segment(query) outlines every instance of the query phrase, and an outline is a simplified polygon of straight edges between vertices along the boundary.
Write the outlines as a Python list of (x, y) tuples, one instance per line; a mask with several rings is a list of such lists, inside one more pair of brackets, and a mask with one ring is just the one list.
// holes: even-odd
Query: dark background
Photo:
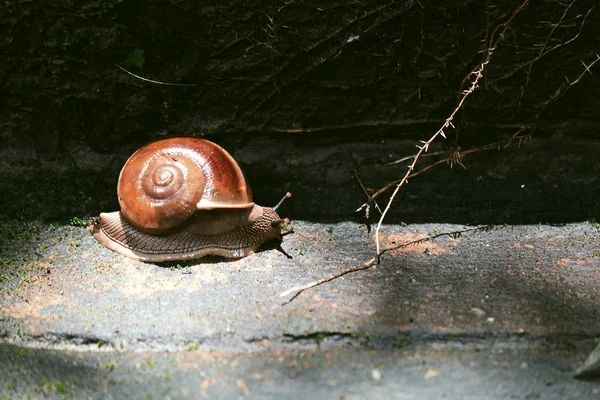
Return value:
[[(458, 103), (462, 80), (481, 62), (486, 39), (522, 2), (440, 1), (371, 1), (367, 0), (297, 1), (174, 1), (8, 1), (0, 10), (0, 114), (1, 218), (56, 220), (91, 216), (117, 209), (116, 183), (121, 165), (135, 149), (154, 139), (175, 135), (201, 135), (222, 145), (233, 154), (249, 177), (257, 204), (273, 205), (286, 190), (295, 195), (284, 210), (290, 218), (325, 221), (362, 220), (365, 214), (354, 212), (366, 199), (356, 179), (355, 170), (368, 188), (376, 189), (405, 174), (406, 162), (388, 167), (384, 164), (415, 153), (415, 144), (432, 136)], [(554, 1), (533, 1), (516, 16), (491, 59), (480, 90), (473, 94), (455, 120), (455, 128), (429, 150), (444, 153), (422, 159), (419, 168), (452, 155), (458, 146), (463, 151), (501, 141), (501, 150), (481, 151), (463, 158), (465, 168), (443, 164), (415, 179), (402, 190), (390, 214), (388, 222), (553, 223), (595, 219), (600, 208), (599, 190), (600, 156), (598, 92), (600, 73), (583, 74), (599, 53), (600, 11), (593, 0), (583, 0), (565, 4)], [(503, 148), (508, 139), (523, 126), (529, 140)], [(117, 66), (147, 79), (187, 86), (153, 84), (131, 76)]]
[[(558, 398), (593, 398), (599, 387), (572, 380), (571, 375), (595, 345), (600, 331), (598, 235), (600, 224), (547, 225), (596, 219), (600, 210), (599, 63), (586, 70), (600, 55), (600, 10), (597, 0), (532, 0), (511, 22), (491, 59), (478, 91), (468, 98), (445, 139), (437, 140), (416, 168), (424, 168), (455, 153), (481, 149), (451, 166), (444, 163), (413, 179), (401, 191), (385, 221), (409, 223), (381, 228), (383, 248), (442, 233), (437, 239), (386, 252), (378, 267), (344, 276), (303, 293), (286, 306), (280, 293), (364, 263), (375, 254), (374, 242), (356, 209), (367, 199), (355, 176), (374, 190), (404, 175), (407, 163), (385, 164), (414, 154), (419, 140), (427, 140), (444, 122), (460, 101), (461, 83), (483, 60), (482, 50), (494, 41), (522, 0), (410, 1), (335, 0), (161, 1), (18, 1), (1, 2), (0, 24), (0, 341), (17, 345), (1, 345), (0, 393), (12, 397), (125, 397), (131, 393), (176, 398), (201, 393), (235, 393), (263, 397), (309, 392), (305, 397), (439, 397)], [(171, 135), (200, 135), (221, 144), (238, 160), (250, 180), (257, 204), (272, 205), (288, 190), (294, 195), (281, 209), (281, 216), (294, 220), (294, 232), (283, 239), (284, 254), (273, 249), (233, 262), (210, 259), (172, 265), (142, 265), (101, 247), (86, 229), (90, 217), (117, 209), (116, 182), (123, 163), (140, 145)], [(465, 229), (462, 224), (501, 224), (489, 229)], [(150, 83), (124, 72), (121, 67), (141, 77), (177, 85)], [(506, 145), (517, 131), (525, 140)]]

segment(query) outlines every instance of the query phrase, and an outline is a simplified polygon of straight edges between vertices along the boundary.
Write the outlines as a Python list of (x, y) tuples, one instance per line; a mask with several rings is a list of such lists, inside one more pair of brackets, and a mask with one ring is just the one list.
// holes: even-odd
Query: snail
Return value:
[(120, 211), (100, 214), (99, 218), (90, 226), (93, 236), (105, 247), (130, 258), (146, 262), (157, 262), (195, 259), (210, 255), (216, 255), (228, 258), (240, 258), (252, 254), (265, 242), (280, 237), (283, 223), (289, 223), (289, 219), (281, 219), (277, 213), (278, 208), (291, 194), (287, 193), (275, 207), (263, 207), (253, 203), (251, 190), (244, 174), (237, 163), (228, 152), (218, 145), (207, 140), (190, 137), (161, 139), (139, 149), (127, 160), (120, 173), (117, 189)]

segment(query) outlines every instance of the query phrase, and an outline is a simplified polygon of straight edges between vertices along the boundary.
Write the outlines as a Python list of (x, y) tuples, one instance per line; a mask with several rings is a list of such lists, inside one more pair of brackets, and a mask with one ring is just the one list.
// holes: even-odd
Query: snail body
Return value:
[(201, 258), (207, 255), (215, 255), (231, 258), (240, 258), (253, 253), (265, 242), (280, 237), (282, 224), (287, 221), (280, 218), (276, 211), (281, 202), (275, 207), (262, 207), (252, 202), (252, 192), (244, 174), (235, 160), (223, 148), (207, 140), (189, 137), (166, 139), (151, 143), (139, 149), (128, 159), (120, 173), (117, 192), (121, 211), (101, 214), (96, 223), (91, 226), (92, 235), (104, 246), (127, 257), (147, 262), (158, 262)]

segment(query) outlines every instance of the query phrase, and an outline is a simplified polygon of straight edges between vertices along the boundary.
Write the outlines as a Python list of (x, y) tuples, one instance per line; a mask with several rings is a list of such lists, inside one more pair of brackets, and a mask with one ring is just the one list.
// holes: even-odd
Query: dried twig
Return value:
[[(414, 156), (413, 162), (408, 166), (408, 170), (397, 185), (388, 202), (377, 224), (375, 237), (376, 245), (376, 257), (379, 257), (381, 253), (380, 247), (379, 232), (384, 219), (392, 204), (399, 190), (402, 185), (408, 183), (408, 178), (413, 170), (417, 161), (422, 154), (427, 151), (430, 144), (440, 135), (445, 138), (444, 129), (454, 128), (452, 121), (467, 99), (478, 87), (479, 80), (483, 77), (483, 73), (492, 56), (494, 51), (504, 38), (504, 36), (512, 21), (521, 10), (527, 5), (529, 0), (524, 0), (507, 21), (497, 27), (494, 31), (490, 38), (491, 41), (495, 37), (495, 33), (502, 28), (498, 37), (495, 41), (493, 46), (486, 49), (487, 55), (486, 59), (477, 67), (473, 69), (469, 75), (475, 77), (468, 89), (462, 91), (462, 96), (457, 106), (439, 130), (432, 135), (427, 141), (421, 141), (422, 145), (417, 145), (418, 151)], [(460, 158), (455, 158), (455, 161), (461, 164)]]
[(580, 60), (584, 67), (583, 71), (574, 81), (570, 82), (568, 78), (565, 77), (566, 83), (560, 86), (551, 97), (549, 100), (538, 106), (535, 108), (541, 108), (545, 107), (561, 98), (566, 94), (569, 89), (581, 81), (582, 78), (588, 73), (592, 75), (590, 68), (595, 65), (600, 59), (600, 55), (596, 53), (595, 55), (596, 57), (590, 64), (586, 64), (581, 60)]
[(265, 129), (261, 131), (280, 133), (313, 133), (325, 131), (343, 130), (367, 127), (408, 127), (423, 124), (430, 124), (431, 120), (424, 119), (414, 120), (407, 119), (409, 120), (393, 121), (363, 121), (350, 124), (334, 125), (330, 125), (302, 128), (275, 128)]
[[(407, 183), (418, 160), (422, 154), (426, 153), (431, 143), (439, 136), (446, 137), (444, 131), (454, 127), (452, 121), (467, 99), (478, 87), (478, 83), (483, 76), (484, 71), (489, 62), (494, 51), (504, 38), (504, 36), (511, 23), (518, 13), (528, 4), (529, 0), (524, 0), (507, 21), (497, 26), (489, 38), (489, 43), (494, 43), (492, 47), (486, 43), (484, 59), (468, 74), (468, 78), (475, 76), (468, 89), (460, 91), (462, 96), (458, 104), (454, 110), (439, 129), (426, 141), (421, 141), (421, 144), (416, 146), (419, 150), (415, 155), (411, 157), (413, 160), (404, 176), (400, 179), (383, 212), (378, 222), (375, 235), (376, 247), (376, 256), (365, 262), (306, 285), (289, 289), (279, 295), (283, 297), (296, 292), (284, 305), (292, 301), (303, 292), (311, 288), (330, 281), (349, 273), (370, 268), (379, 263), (381, 256), (390, 249), (380, 250), (379, 232), (383, 221), (392, 204), (394, 199), (402, 185)], [(455, 152), (452, 161), (462, 164), (460, 160), (463, 154)], [(368, 201), (356, 211), (359, 211), (370, 206)], [(498, 38), (493, 42), (498, 31), (500, 31)]]
[(291, 298), (282, 304), (283, 305), (288, 304), (296, 298), (303, 292), (309, 289), (340, 277), (349, 273), (367, 269), (373, 266), (377, 263), (378, 257), (374, 257), (367, 262), (352, 267), (319, 280), (315, 281), (303, 286), (299, 286), (291, 288), (281, 293), (278, 297), (284, 297), (292, 293), (296, 292)]
[(198, 84), (189, 84), (177, 83), (173, 83), (158, 81), (142, 77), (131, 72), (126, 69), (115, 63), (114, 64), (114, 65), (123, 71), (137, 79), (147, 82), (160, 85), (169, 86), (187, 87), (198, 86)]
[[(526, 80), (524, 84), (521, 89), (521, 97), (523, 97), (525, 90), (529, 84), (531, 72), (533, 67), (534, 63), (540, 59), (546, 54), (546, 49), (551, 38), (556, 29), (560, 26), (567, 14), (570, 9), (576, 0), (573, 0), (565, 9), (562, 15), (557, 23), (553, 24), (551, 29), (542, 47), (541, 47), (537, 57), (529, 64), (526, 73)], [(557, 46), (554, 46), (553, 50), (564, 45), (569, 42), (565, 42), (567, 43), (562, 43)], [(582, 22), (581, 27), (582, 28), (586, 18), (587, 18), (587, 13)], [(580, 31), (575, 37), (579, 36), (579, 33), (581, 33), (581, 28)]]
[[(511, 136), (508, 140), (500, 141), (492, 143), (466, 150), (460, 150), (458, 154), (461, 160), (464, 156), (479, 152), (498, 149), (511, 147), (516, 140), (519, 146), (524, 141), (530, 138), (529, 134), (523, 135), (522, 133), (529, 129), (533, 129), (533, 126), (524, 125), (520, 127), (518, 131)], [(452, 164), (452, 162), (456, 160), (457, 152), (456, 150), (452, 155), (452, 156), (441, 159), (421, 169), (410, 174), (407, 179), (410, 179), (417, 176), (438, 165), (446, 163)], [(389, 183), (376, 191), (372, 195), (366, 194), (369, 198), (367, 202), (362, 205), (356, 212), (366, 207), (382, 194), (401, 181), (401, 179), (398, 179)], [(412, 159), (414, 156), (410, 156), (389, 163), (388, 166)], [(429, 153), (422, 156), (423, 157), (436, 155), (447, 154), (447, 151), (431, 153)]]
[(444, 131), (454, 127), (452, 121), (465, 102), (469, 95), (473, 93), (478, 87), (478, 83), (482, 76), (482, 73), (488, 62), (487, 59), (477, 70), (472, 73), (475, 77), (469, 89), (465, 90), (462, 97), (457, 106), (441, 127), (426, 141), (421, 141), (422, 145), (415, 145), (419, 149), (413, 157), (413, 162), (408, 166), (408, 170), (398, 183), (385, 208), (378, 222), (375, 233), (376, 249), (376, 254), (378, 258), (381, 254), (380, 247), (379, 232), (384, 219), (391, 206), (392, 203), (400, 188), (403, 184), (408, 183), (408, 178), (412, 172), (420, 156), (425, 152), (427, 152), (429, 145), (439, 136), (446, 137)]
[[(278, 297), (285, 297), (293, 293), (293, 296), (281, 305), (285, 305), (291, 302), (299, 296), (303, 292), (307, 290), (338, 278), (350, 273), (368, 269), (376, 265), (377, 265), (379, 257), (373, 257), (373, 258), (364, 263), (350, 267), (342, 271), (335, 273), (316, 281), (314, 281), (305, 285), (291, 288), (281, 293)], [(437, 233), (418, 239), (391, 247), (383, 250), (379, 256), (383, 255), (385, 252), (392, 251), (429, 241), (430, 241), (443, 236), (449, 236), (455, 239), (459, 237), (464, 233), (483, 230), (489, 230), (493, 228), (492, 226), (485, 225), (487, 226), (480, 226), (457, 231)]]
[[(272, 89), (262, 97), (262, 100), (256, 103), (249, 112), (254, 113), (262, 107), (265, 103), (269, 101), (285, 87), (297, 81), (331, 57), (337, 56), (342, 49), (351, 41), (342, 41), (332, 45), (324, 47), (327, 43), (339, 38), (343, 32), (358, 24), (374, 17), (375, 21), (370, 25), (363, 28), (363, 34), (368, 32), (374, 29), (378, 26), (403, 13), (413, 6), (408, 4), (404, 9), (404, 2), (396, 0), (391, 0), (389, 3), (376, 7), (362, 15), (348, 21), (345, 25), (328, 35), (322, 37), (308, 46), (293, 54), (291, 54), (270, 74), (269, 78), (280, 82), (278, 87)], [(284, 81), (280, 79), (281, 74), (292, 65), (297, 60), (299, 56), (303, 56), (314, 51), (319, 54), (307, 65), (291, 77)], [(251, 93), (258, 89), (263, 85), (258, 85), (249, 89), (241, 98), (245, 98)], [(400, 9), (394, 10), (395, 6), (400, 6)]]
[[(370, 192), (364, 185), (358, 174), (358, 173), (355, 168), (353, 171), (356, 178), (363, 191), (367, 197), (371, 198)], [(381, 212), (379, 207), (377, 203), (373, 201), (372, 201), (366, 206), (365, 211), (365, 213), (368, 219), (370, 212), (371, 204), (374, 204), (374, 207)]]
[[(505, 36), (505, 34), (514, 19), (525, 7), (528, 4), (529, 0), (524, 0), (517, 9), (516, 8), (507, 20), (496, 27), (490, 35), (489, 30), (490, 25), (488, 21), (486, 28), (486, 38), (481, 64), (490, 60), (492, 54), (502, 42)], [(465, 84), (473, 73), (478, 67), (476, 66), (463, 80), (460, 85), (461, 91)], [(486, 10), (489, 18), (489, 8), (486, 4)], [(500, 30), (500, 33), (495, 41), (496, 35)]]
[[(569, 44), (575, 40), (581, 35), (586, 19), (594, 8), (595, 7), (591, 7), (582, 18), (579, 30), (576, 34), (564, 42), (556, 44), (556, 45), (547, 49), (547, 44), (551, 36), (558, 25), (564, 19), (564, 13), (563, 15), (557, 24), (553, 24), (553, 28), (549, 34), (539, 54), (534, 58), (528, 61), (511, 71), (489, 82), (490, 85), (513, 76), (515, 74), (524, 68), (528, 68), (527, 76), (529, 76), (533, 64), (553, 51), (559, 48)], [(566, 13), (573, 3), (571, 3), (564, 12)]]

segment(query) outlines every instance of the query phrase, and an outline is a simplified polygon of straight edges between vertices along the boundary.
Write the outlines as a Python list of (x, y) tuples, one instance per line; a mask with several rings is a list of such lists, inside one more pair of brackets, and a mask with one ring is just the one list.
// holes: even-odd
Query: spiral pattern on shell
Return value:
[(158, 141), (145, 146), (134, 153), (125, 164), (119, 177), (118, 194), (121, 211), (127, 220), (142, 231), (155, 234), (164, 233), (182, 224), (198, 210), (203, 209), (232, 208), (244, 208), (253, 206), (251, 192), (242, 171), (230, 155), (218, 145), (202, 139), (192, 138), (173, 138)]

